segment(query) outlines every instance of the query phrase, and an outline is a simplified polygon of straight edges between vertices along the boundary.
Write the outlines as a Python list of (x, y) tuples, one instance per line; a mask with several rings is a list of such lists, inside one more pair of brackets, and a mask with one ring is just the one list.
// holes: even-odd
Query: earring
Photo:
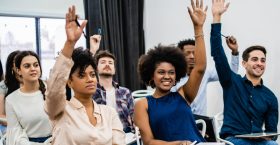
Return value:
[(155, 84), (153, 80), (150, 80), (149, 82), (149, 86), (152, 86), (150, 87), (155, 88)]

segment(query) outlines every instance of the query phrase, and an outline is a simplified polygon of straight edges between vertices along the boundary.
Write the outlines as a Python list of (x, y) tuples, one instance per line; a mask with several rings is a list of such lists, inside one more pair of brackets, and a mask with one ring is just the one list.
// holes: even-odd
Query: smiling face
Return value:
[(23, 82), (34, 82), (38, 81), (39, 77), (40, 79), (41, 74), (41, 70), (40, 65), (36, 57), (35, 57), (31, 55), (27, 55), (29, 56), (25, 56), (22, 60), (20, 64), (20, 68), (18, 68), (18, 73), (21, 77)]
[(264, 53), (262, 51), (258, 50), (255, 50), (251, 52), (250, 51), (248, 61), (243, 61), (243, 65), (246, 70), (246, 75), (247, 75), (252, 78), (260, 78), (263, 74), (265, 70), (266, 66), (266, 57)]
[(96, 76), (95, 71), (91, 65), (87, 66), (84, 72), (80, 73), (80, 69), (76, 69), (73, 73), (68, 81), (68, 85), (74, 90), (75, 96), (90, 96), (90, 97), (96, 92), (97, 80)]
[(176, 81), (176, 76), (175, 67), (170, 63), (166, 62), (162, 62), (157, 65), (153, 75), (153, 79), (157, 90), (159, 90), (161, 92), (169, 92), (170, 90), (174, 85)]

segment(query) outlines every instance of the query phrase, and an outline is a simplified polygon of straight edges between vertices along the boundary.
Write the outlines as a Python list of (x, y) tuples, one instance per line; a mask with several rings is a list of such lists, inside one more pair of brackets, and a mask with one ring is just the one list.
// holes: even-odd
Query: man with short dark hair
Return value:
[(125, 88), (126, 87), (119, 86), (117, 82), (113, 81), (113, 77), (115, 74), (115, 56), (109, 52), (107, 51), (101, 50), (95, 54), (95, 58), (97, 66), (99, 81), (97, 88), (96, 93), (93, 97), (94, 100), (99, 104), (103, 104), (108, 105), (116, 109), (118, 113), (123, 126), (126, 133), (129, 132), (134, 131), (133, 122), (132, 117), (133, 119), (134, 107), (134, 100), (129, 89)]
[[(207, 67), (203, 77), (197, 94), (194, 100), (191, 104), (191, 109), (193, 113), (194, 114), (207, 116), (207, 99), (206, 97), (207, 85), (209, 82), (213, 82), (218, 81), (218, 76), (215, 68), (213, 67)], [(184, 53), (187, 64), (187, 73), (185, 77), (181, 78), (179, 82), (177, 82), (176, 86), (172, 87), (171, 91), (174, 92), (176, 91), (188, 81), (190, 74), (192, 71), (194, 67), (195, 63), (194, 51), (195, 47), (195, 40), (191, 39), (185, 39), (187, 40), (183, 40), (178, 43), (178, 48), (180, 48), (183, 53)], [(226, 40), (228, 47), (232, 50), (231, 68), (234, 72), (238, 73), (239, 63), (239, 58), (238, 45), (236, 40), (233, 36), (229, 36)]]
[[(244, 51), (242, 56), (243, 58), (242, 64), (246, 71), (246, 75), (243, 77), (231, 71), (222, 45), (221, 34), (221, 16), (228, 9), (229, 4), (225, 4), (224, 0), (213, 0), (212, 8), (213, 18), (211, 33), (211, 54), (215, 62), (220, 83), (223, 89), (224, 109), (224, 119), (222, 128), (220, 134), (221, 137), (237, 145), (277, 145), (276, 141), (272, 141), (277, 137), (265, 137), (256, 139), (250, 138), (241, 138), (235, 137), (235, 135), (268, 132), (277, 132), (278, 116), (278, 100), (271, 90), (264, 86), (263, 81), (261, 77), (265, 71), (266, 65), (266, 51), (264, 47), (260, 46), (251, 46)], [(263, 124), (265, 129), (263, 131)]]

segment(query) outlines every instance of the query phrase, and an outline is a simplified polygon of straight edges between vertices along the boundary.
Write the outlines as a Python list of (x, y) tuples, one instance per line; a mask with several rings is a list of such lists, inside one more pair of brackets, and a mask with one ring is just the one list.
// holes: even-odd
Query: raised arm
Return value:
[(179, 93), (187, 99), (190, 104), (194, 99), (197, 93), (203, 76), (206, 68), (206, 55), (204, 37), (203, 31), (203, 27), (206, 17), (207, 5), (203, 10), (203, 0), (200, 1), (198, 0), (194, 3), (194, 0), (192, 0), (191, 3), (192, 8), (188, 7), (188, 11), (190, 16), (193, 23), (195, 36), (195, 54), (194, 54), (196, 59), (195, 66), (192, 71), (190, 75), (189, 79), (185, 85), (179, 89)]
[(71, 58), (74, 48), (75, 45), (82, 33), (83, 28), (85, 27), (87, 22), (86, 20), (82, 23), (80, 27), (79, 28), (75, 22), (76, 16), (75, 7), (73, 6), (71, 7), (70, 7), (67, 14), (66, 15), (66, 23), (65, 27), (67, 38), (67, 39), (62, 50), (62, 52), (56, 61), (52, 71), (51, 71), (49, 79), (47, 82), (47, 86), (48, 86), (46, 93), (45, 109), (47, 114), (48, 114), (50, 119), (53, 120), (60, 116), (63, 112), (65, 107), (66, 101), (65, 87), (70, 73), (71, 68), (73, 65)]
[(101, 40), (101, 35), (92, 35), (90, 38), (90, 51), (92, 54), (94, 56), (99, 48)]
[(225, 1), (223, 0), (212, 0), (212, 6), (213, 22), (211, 26), (211, 35), (210, 39), (211, 49), (211, 54), (214, 60), (216, 69), (219, 77), (219, 80), (223, 88), (226, 84), (229, 84), (227, 82), (231, 80), (231, 76), (230, 74), (232, 73), (225, 54), (224, 49), (222, 45), (221, 32), (221, 18), (222, 14), (226, 11), (229, 5), (229, 3), (225, 4)]
[(230, 66), (232, 71), (236, 73), (238, 73), (239, 67), (239, 57), (238, 44), (236, 38), (233, 36), (228, 36), (226, 39), (227, 46), (228, 46), (230, 50), (231, 48), (231, 54), (232, 54), (231, 58), (231, 62)]

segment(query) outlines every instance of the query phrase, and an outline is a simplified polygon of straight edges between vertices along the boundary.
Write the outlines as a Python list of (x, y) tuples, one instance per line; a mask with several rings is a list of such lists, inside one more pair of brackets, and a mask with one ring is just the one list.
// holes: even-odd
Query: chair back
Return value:
[(202, 137), (205, 137), (206, 129), (206, 122), (205, 121), (201, 119), (199, 119), (195, 120), (195, 121), (198, 126), (198, 124), (202, 124), (202, 128), (201, 133)]
[(134, 99), (148, 96), (148, 95), (152, 95), (153, 93), (153, 91), (151, 90), (137, 90), (132, 92), (132, 97), (133, 95)]
[(224, 112), (220, 112), (214, 116), (214, 126), (215, 134), (217, 141), (224, 142), (226, 144), (231, 145), (235, 145), (229, 141), (225, 140), (221, 138), (220, 138), (219, 134), (221, 130), (223, 123), (224, 116), (223, 113)]

